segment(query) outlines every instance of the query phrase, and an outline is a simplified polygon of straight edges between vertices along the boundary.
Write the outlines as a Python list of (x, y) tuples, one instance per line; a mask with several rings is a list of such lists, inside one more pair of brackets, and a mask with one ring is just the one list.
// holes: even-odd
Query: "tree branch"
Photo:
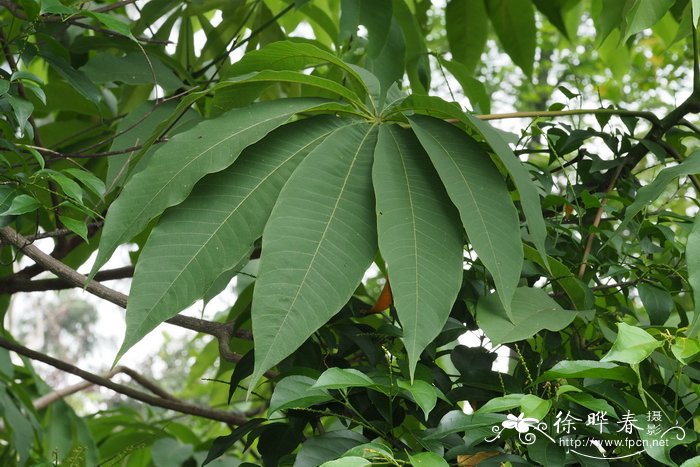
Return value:
[[(37, 292), (72, 289), (77, 286), (61, 278), (30, 280), (24, 278), (18, 275), (14, 275), (4, 278), (0, 278), (0, 294), (11, 294), (19, 292)], [(133, 276), (134, 268), (133, 266), (122, 267), (98, 272), (95, 276), (95, 280), (100, 282), (105, 281), (129, 278)]]
[[(58, 260), (43, 252), (20, 234), (10, 227), (2, 227), (0, 231), (0, 237), (12, 244), (46, 270), (50, 271), (68, 283), (74, 286), (83, 288), (92, 294), (106, 300), (123, 308), (127, 307), (127, 296), (104, 285), (95, 281), (88, 282), (86, 277)], [(239, 361), (241, 356), (230, 351), (228, 344), (232, 336), (247, 338), (247, 333), (235, 333), (231, 324), (214, 322), (181, 315), (177, 315), (164, 322), (174, 325), (213, 336), (218, 339), (222, 358), (235, 362)]]
[[(107, 379), (111, 379), (118, 374), (122, 373), (127, 375), (134, 381), (154, 394), (164, 399), (171, 400), (179, 400), (172, 395), (158, 386), (150, 380), (134, 370), (128, 367), (119, 365), (102, 376)], [(58, 389), (39, 398), (33, 401), (33, 405), (36, 410), (41, 410), (57, 401), (93, 386), (94, 382), (84, 381)]]
[(212, 420), (220, 421), (232, 425), (239, 425), (248, 421), (246, 417), (235, 412), (221, 411), (188, 403), (174, 398), (170, 399), (152, 395), (112, 381), (107, 378), (88, 372), (68, 363), (28, 348), (0, 336), (0, 346), (33, 360), (39, 361), (54, 367), (60, 370), (80, 377), (94, 384), (105, 387), (128, 397), (150, 405)]
[(651, 112), (647, 111), (638, 111), (619, 109), (575, 109), (571, 110), (551, 111), (530, 111), (516, 112), (497, 114), (488, 114), (476, 115), (476, 117), (482, 120), (497, 120), (519, 118), (530, 118), (567, 116), (580, 115), (605, 115), (628, 116), (642, 118), (647, 120), (654, 124), (660, 124), (661, 122), (657, 116)]

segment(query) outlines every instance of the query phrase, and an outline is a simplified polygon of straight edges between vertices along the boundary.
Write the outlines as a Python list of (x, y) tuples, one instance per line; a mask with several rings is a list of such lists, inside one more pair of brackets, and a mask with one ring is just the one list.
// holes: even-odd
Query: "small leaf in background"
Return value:
[(282, 379), (275, 387), (268, 410), (270, 414), (282, 410), (290, 408), (302, 408), (329, 401), (334, 399), (325, 391), (314, 387), (316, 381), (312, 378), (300, 375), (293, 375)]
[(399, 379), (396, 384), (402, 389), (405, 390), (422, 410), (427, 420), (429, 414), (435, 406), (437, 402), (437, 395), (436, 388), (432, 385), (422, 380), (415, 379), (412, 384), (408, 381)]
[(601, 360), (601, 362), (608, 362), (613, 361), (631, 364), (637, 364), (651, 355), (654, 350), (662, 346), (664, 342), (658, 341), (643, 329), (620, 322), (618, 325), (618, 332), (617, 337), (611, 349)]
[(323, 467), (362, 467), (371, 466), (372, 462), (368, 461), (368, 460), (361, 457), (353, 456), (343, 458), (326, 462), (320, 466)]
[(6, 97), (12, 108), (14, 113), (15, 119), (17, 120), (19, 128), (25, 128), (28, 120), (32, 113), (34, 109), (33, 105), (29, 102), (21, 98), (14, 96), (10, 94), (7, 94)]
[(520, 407), (525, 417), (535, 418), (539, 420), (543, 420), (552, 406), (551, 400), (545, 400), (531, 394), (525, 394), (520, 401)]
[(578, 378), (590, 378), (609, 379), (621, 381), (633, 384), (637, 383), (638, 377), (632, 369), (608, 362), (602, 362), (587, 360), (576, 360), (572, 361), (563, 361), (558, 363), (541, 375), (536, 382), (548, 381), (557, 379)]
[(358, 432), (349, 430), (335, 430), (326, 432), (318, 436), (307, 439), (302, 445), (300, 450), (295, 459), (294, 467), (318, 466), (328, 461), (336, 458), (355, 446), (368, 442), (368, 440)]
[(20, 194), (12, 200), (10, 207), (1, 214), (4, 215), (19, 215), (28, 213), (36, 210), (42, 207), (42, 205), (38, 200), (33, 197), (29, 195), (24, 194)]
[(355, 369), (328, 368), (317, 380), (312, 387), (312, 389), (342, 389), (350, 387), (365, 387), (375, 385), (374, 381), (368, 376)]
[(86, 223), (82, 220), (78, 220), (67, 216), (59, 216), (59, 219), (64, 226), (81, 237), (85, 242), (89, 242), (88, 235), (88, 231)]
[(252, 430), (265, 421), (263, 418), (255, 418), (237, 427), (228, 435), (220, 437), (215, 439), (208, 453), (207, 457), (203, 463), (203, 466), (222, 456), (231, 446), (240, 440)]
[(91, 172), (75, 168), (70, 168), (62, 171), (71, 175), (101, 199), (105, 193), (105, 183)]
[(667, 291), (643, 282), (637, 286), (640, 298), (649, 316), (651, 325), (663, 325), (669, 317), (673, 307), (673, 300), (671, 294)]
[(516, 65), (520, 67), (527, 76), (532, 75), (536, 46), (536, 29), (534, 9), (530, 0), (491, 0), (486, 2), (487, 11), (497, 35), (505, 51)]
[(697, 339), (681, 337), (677, 337), (671, 347), (671, 351), (678, 361), (686, 365), (688, 365), (696, 361), (700, 360), (700, 343)]
[(576, 312), (563, 309), (542, 289), (520, 287), (514, 292), (512, 303), (512, 321), (508, 316), (501, 302), (496, 294), (487, 295), (478, 301), (476, 311), (476, 321), (490, 340), (495, 345), (523, 340), (531, 337), (544, 329), (552, 331), (558, 331), (571, 324), (577, 316)]
[[(693, 290), (694, 311), (693, 316), (687, 331), (686, 335), (694, 338), (700, 334), (700, 213), (695, 217), (692, 229), (688, 236), (686, 251), (686, 261), (688, 272), (688, 282)], [(700, 162), (700, 152), (698, 150), (696, 159)]]
[(75, 181), (58, 172), (51, 170), (47, 170), (46, 172), (51, 179), (58, 185), (66, 196), (81, 205), (83, 204), (83, 190)]
[(586, 408), (592, 412), (601, 412), (607, 415), (615, 418), (619, 418), (613, 406), (610, 405), (605, 399), (597, 398), (586, 392), (569, 392), (564, 395), (564, 398), (568, 399)]
[(523, 398), (525, 394), (510, 394), (505, 396), (493, 398), (489, 400), (477, 410), (474, 412), (477, 414), (485, 414), (497, 412), (501, 412), (515, 408), (520, 406)]
[[(485, 48), (489, 29), (489, 22), (484, 2), (480, 1), (472, 2), (461, 0), (449, 0), (445, 10), (445, 26), (447, 39), (450, 46), (450, 51), (454, 60), (464, 65), (466, 74), (472, 75), (480, 62), (481, 55)], [(481, 110), (487, 113), (486, 109)]]
[(418, 454), (412, 455), (409, 454), (408, 456), (412, 466), (417, 467), (449, 467), (449, 464), (440, 456), (432, 452), (423, 452)]

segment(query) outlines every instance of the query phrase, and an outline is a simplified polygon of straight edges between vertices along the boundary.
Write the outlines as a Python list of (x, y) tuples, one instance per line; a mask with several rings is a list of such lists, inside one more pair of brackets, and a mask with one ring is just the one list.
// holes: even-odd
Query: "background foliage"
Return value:
[[(3, 465), (287, 465), (302, 466), (429, 465), (697, 465), (699, 385), (700, 224), (695, 217), (698, 209), (700, 78), (696, 29), (700, 5), (696, 0), (453, 0), (444, 4), (418, 0), (189, 0), (113, 1), (0, 0), (2, 63), (0, 70), (0, 236), (3, 242), (0, 289), (5, 325), (0, 344), (0, 409)], [(125, 309), (126, 334), (111, 369), (105, 360), (100, 376), (73, 366), (79, 355), (98, 345), (94, 308), (71, 295), (42, 316), (8, 314), (12, 296), (77, 287)], [(195, 332), (188, 339), (169, 342), (160, 351), (172, 375), (153, 382), (148, 369), (118, 366), (120, 357), (164, 322)], [(107, 401), (62, 400), (88, 386), (49, 379), (37, 360), (123, 395)], [(222, 294), (235, 297), (235, 305), (200, 316), (182, 312), (195, 303), (209, 303)], [(133, 277), (128, 297), (101, 282)], [(131, 244), (128, 264), (113, 268), (108, 260)], [(42, 353), (21, 344), (32, 335), (41, 336)], [(507, 351), (506, 365), (498, 365), (491, 345)], [(670, 443), (655, 447), (651, 441), (671, 432)], [(476, 346), (463, 345), (465, 332), (480, 338)], [(128, 385), (112, 381), (119, 374), (132, 380)]]

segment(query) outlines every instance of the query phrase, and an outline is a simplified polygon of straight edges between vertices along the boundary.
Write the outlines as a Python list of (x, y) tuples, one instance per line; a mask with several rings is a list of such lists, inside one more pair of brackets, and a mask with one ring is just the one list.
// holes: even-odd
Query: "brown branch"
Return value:
[[(152, 393), (164, 399), (171, 400), (179, 400), (172, 395), (158, 386), (150, 380), (134, 370), (128, 367), (119, 365), (102, 376), (107, 379), (111, 379), (118, 374), (122, 373), (127, 375), (138, 384), (147, 389)], [(38, 398), (33, 401), (34, 410), (41, 410), (55, 402), (76, 393), (86, 389), (94, 385), (94, 383), (87, 381), (83, 381), (54, 391)]]
[[(35, 292), (52, 291), (70, 289), (77, 286), (61, 278), (40, 279), (36, 280), (28, 280), (18, 275), (14, 275), (4, 278), (0, 278), (0, 294), (11, 294), (19, 292)], [(128, 278), (133, 277), (134, 267), (132, 266), (122, 267), (98, 272), (95, 276), (95, 280), (100, 282)]]
[[(95, 281), (88, 282), (86, 277), (58, 260), (46, 254), (10, 227), (2, 227), (0, 231), (0, 237), (18, 248), (23, 253), (45, 269), (52, 272), (65, 281), (73, 286), (83, 288), (93, 295), (104, 299), (123, 308), (127, 307), (127, 296), (104, 285)], [(231, 324), (214, 322), (181, 315), (177, 315), (164, 322), (212, 336), (219, 340), (220, 350), (225, 349), (221, 357), (228, 360), (236, 362), (240, 360), (240, 356), (230, 351), (228, 344), (234, 333)], [(235, 332), (236, 337), (241, 337)]]
[(122, 0), (111, 4), (107, 5), (91, 10), (93, 12), (99, 13), (103, 13), (117, 9), (136, 2), (136, 0)]
[(80, 377), (94, 384), (105, 387), (133, 399), (138, 400), (147, 404), (187, 414), (218, 421), (233, 425), (239, 425), (248, 421), (246, 417), (237, 413), (217, 410), (192, 404), (176, 399), (170, 399), (152, 395), (112, 381), (107, 378), (88, 372), (68, 363), (28, 348), (0, 336), (0, 346), (33, 360), (39, 361), (54, 367), (60, 370)]
[[(139, 145), (127, 148), (116, 150), (91, 153), (83, 153), (79, 152), (65, 153), (42, 147), (28, 145), (27, 147), (37, 150), (38, 152), (51, 158), (96, 158), (107, 157), (129, 153), (142, 149), (143, 145)], [(163, 141), (156, 141), (156, 143)]]
[[(46, 232), (42, 232), (32, 235), (24, 237), (30, 242), (34, 242), (35, 240), (49, 238), (60, 237), (70, 235), (75, 235), (75, 233), (68, 229), (65, 228), (61, 229), (57, 229), (50, 231)], [(87, 224), (88, 229), (97, 228), (103, 225), (104, 221), (95, 221)], [(11, 244), (4, 241), (5, 240), (0, 239), (0, 245), (8, 245)]]
[(549, 111), (529, 111), (494, 114), (488, 114), (476, 115), (476, 117), (482, 120), (497, 120), (519, 118), (539, 118), (581, 115), (606, 115), (629, 116), (642, 118), (647, 120), (654, 124), (660, 124), (659, 118), (651, 112), (647, 111), (637, 111), (621, 109), (571, 109), (573, 110)]

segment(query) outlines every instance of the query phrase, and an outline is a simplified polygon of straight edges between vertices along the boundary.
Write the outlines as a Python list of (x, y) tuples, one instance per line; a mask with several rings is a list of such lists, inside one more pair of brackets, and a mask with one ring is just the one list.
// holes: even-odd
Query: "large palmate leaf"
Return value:
[(545, 261), (545, 265), (549, 270), (545, 245), (547, 234), (538, 190), (527, 170), (506, 142), (490, 124), (471, 115), (465, 115), (473, 128), (478, 131), (494, 152), (508, 172), (520, 196), (520, 201), (526, 221), (531, 240)]
[(408, 354), (411, 377), (422, 351), (441, 331), (448, 317), (462, 283), (463, 243), (461, 228), (457, 220), (457, 214), (419, 142), (411, 131), (395, 125), (384, 125), (380, 127), (373, 169), (373, 181), (377, 203), (378, 235), (380, 250), (388, 266), (397, 313), (403, 329), (403, 340)]
[(295, 113), (318, 105), (325, 101), (317, 99), (283, 99), (274, 101), (257, 103), (246, 108), (233, 110), (215, 119), (203, 122), (192, 129), (175, 136), (155, 152), (146, 167), (127, 182), (122, 193), (111, 206), (107, 214), (101, 239), (99, 252), (91, 273), (91, 277), (104, 265), (119, 244), (129, 240), (166, 209), (183, 201), (191, 191), (195, 183), (205, 175), (220, 171), (231, 165), (245, 147), (258, 141), (275, 128), (283, 124)]
[(338, 129), (304, 159), (281, 192), (264, 232), (260, 269), (254, 293), (252, 320), (255, 343), (255, 367), (252, 380), (257, 381), (263, 372), (287, 357), (343, 306), (351, 296), (376, 253), (376, 226), (374, 208), (374, 196), (371, 184), (371, 168), (377, 130), (373, 125), (359, 123)]
[(127, 332), (120, 354), (128, 349), (156, 326), (202, 297), (217, 277), (244, 259), (260, 235), (283, 185), (305, 155), (341, 124), (342, 120), (334, 117), (321, 116), (286, 125), (274, 131), (261, 141), (247, 148), (233, 165), (221, 172), (209, 175), (200, 181), (186, 200), (165, 213), (149, 237), (136, 268), (126, 314)]
[(510, 312), (510, 303), (519, 280), (523, 262), (523, 254), (518, 215), (504, 180), (485, 151), (468, 135), (454, 126), (441, 120), (430, 117), (416, 115), (409, 119), (418, 138), (430, 157), (452, 201), (459, 211), (461, 219), (473, 248), (493, 277), (498, 294), (506, 309)]

